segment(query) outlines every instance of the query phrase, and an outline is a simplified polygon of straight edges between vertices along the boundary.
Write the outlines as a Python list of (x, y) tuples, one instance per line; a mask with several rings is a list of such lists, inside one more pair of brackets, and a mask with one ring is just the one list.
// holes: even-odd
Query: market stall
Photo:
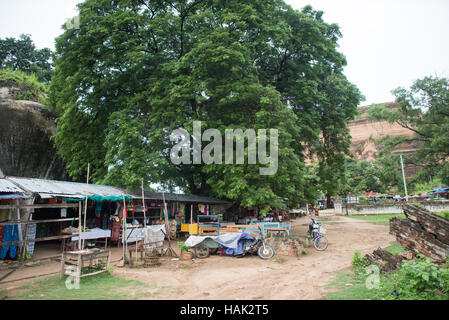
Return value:
[[(118, 220), (118, 214), (123, 200), (131, 202), (132, 196), (120, 189), (112, 187), (97, 185), (91, 185), (87, 188), (86, 184), (60, 181), (14, 177), (6, 177), (0, 180), (1, 191), (14, 191), (23, 198), (19, 199), (0, 199), (0, 213), (3, 212), (3, 218), (0, 223), (3, 230), (7, 230), (6, 237), (2, 235), (1, 244), (4, 252), (7, 248), (11, 254), (11, 246), (17, 246), (24, 257), (31, 257), (39, 248), (41, 242), (51, 243), (56, 242), (54, 247), (55, 255), (60, 253), (61, 249), (72, 250), (85, 246), (86, 242), (103, 242), (107, 248), (107, 239), (111, 238), (114, 218)], [(9, 254), (9, 258), (17, 258), (17, 255)], [(46, 245), (46, 249), (51, 247)]]

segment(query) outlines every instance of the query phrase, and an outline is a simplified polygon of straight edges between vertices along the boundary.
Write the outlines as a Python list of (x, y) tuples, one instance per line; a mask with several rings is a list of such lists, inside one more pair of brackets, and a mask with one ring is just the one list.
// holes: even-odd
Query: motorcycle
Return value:
[(243, 240), (243, 252), (242, 256), (250, 254), (256, 254), (262, 259), (267, 260), (273, 257), (275, 253), (274, 248), (271, 246), (265, 243), (262, 236), (252, 240), (246, 239), (248, 240)]
[[(256, 254), (262, 259), (267, 260), (271, 258), (275, 255), (275, 251), (273, 247), (265, 243), (263, 237), (261, 229), (259, 225), (259, 234), (256, 238), (252, 239), (245, 239), (241, 240), (242, 244), (243, 253), (236, 257), (242, 257), (246, 255)], [(218, 243), (210, 239), (206, 239), (206, 240), (194, 247), (195, 256), (198, 258), (204, 258), (208, 257), (212, 253), (216, 253), (218, 250)]]
[(310, 223), (309, 225), (309, 229), (307, 235), (308, 236), (312, 238), (313, 244), (316, 250), (320, 251), (324, 251), (328, 246), (328, 241), (325, 235), (326, 233), (326, 229), (322, 227), (321, 223), (320, 223), (316, 220), (312, 218)]

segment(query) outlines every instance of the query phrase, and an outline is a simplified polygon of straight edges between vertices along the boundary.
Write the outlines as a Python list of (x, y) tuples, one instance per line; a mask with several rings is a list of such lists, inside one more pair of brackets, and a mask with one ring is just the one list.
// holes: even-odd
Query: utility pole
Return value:
[(400, 157), (402, 172), (404, 187), (406, 201), (408, 202), (408, 198), (406, 182), (404, 170), (404, 168), (402, 155), (401, 153)]

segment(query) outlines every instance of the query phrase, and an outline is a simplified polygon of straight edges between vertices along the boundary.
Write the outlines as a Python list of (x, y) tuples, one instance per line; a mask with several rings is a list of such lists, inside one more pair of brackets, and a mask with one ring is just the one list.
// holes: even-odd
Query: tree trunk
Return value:
[(331, 196), (332, 195), (328, 194), (326, 196), (326, 209), (328, 209), (332, 207), (332, 203)]

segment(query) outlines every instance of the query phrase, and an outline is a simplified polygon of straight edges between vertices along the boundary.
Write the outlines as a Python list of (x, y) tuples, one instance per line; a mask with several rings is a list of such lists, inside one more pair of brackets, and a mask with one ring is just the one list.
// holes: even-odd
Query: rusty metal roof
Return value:
[(87, 188), (85, 183), (49, 180), (31, 178), (13, 177), (7, 177), (7, 179), (15, 183), (27, 191), (33, 193), (38, 194), (43, 198), (61, 197), (82, 198), (87, 194), (90, 196), (98, 195), (103, 197), (112, 196), (116, 196), (120, 197), (127, 194), (125, 191), (115, 187), (101, 185), (89, 184)]
[(6, 179), (2, 178), (1, 180), (0, 178), (0, 192), (7, 193), (24, 193), (25, 191), (20, 188), (10, 181), (9, 181)]
[[(164, 199), (169, 202), (195, 203), (212, 204), (231, 204), (232, 202), (225, 200), (217, 199), (212, 197), (187, 194), (165, 193), (164, 195), (160, 192), (154, 192), (146, 190), (144, 192), (145, 199), (148, 200), (162, 201)], [(141, 193), (139, 196), (139, 191), (136, 190), (133, 197), (141, 199), (142, 198)]]

